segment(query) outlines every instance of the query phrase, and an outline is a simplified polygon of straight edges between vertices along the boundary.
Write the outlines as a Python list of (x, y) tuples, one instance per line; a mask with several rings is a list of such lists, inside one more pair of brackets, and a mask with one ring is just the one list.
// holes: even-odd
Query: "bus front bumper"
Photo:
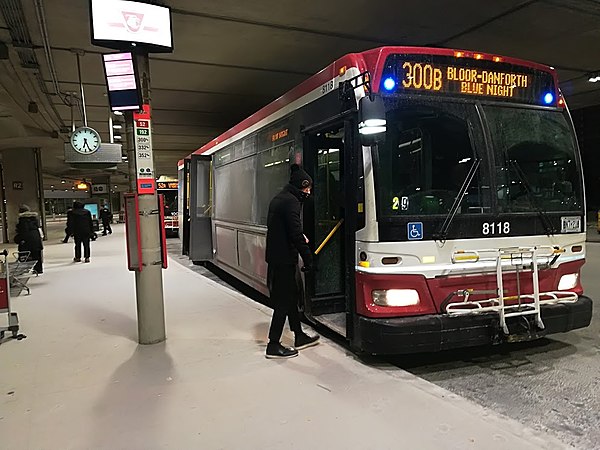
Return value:
[(358, 321), (357, 345), (362, 351), (373, 354), (400, 354), (441, 351), (456, 348), (534, 340), (550, 334), (559, 333), (586, 327), (590, 324), (592, 315), (592, 299), (581, 295), (576, 302), (541, 306), (541, 314), (545, 329), (539, 330), (530, 320), (526, 322), (522, 317), (514, 317), (507, 320), (511, 334), (505, 336), (501, 329), (498, 313), (492, 313), (465, 315), (430, 315), (410, 317), (376, 319), (359, 316)]

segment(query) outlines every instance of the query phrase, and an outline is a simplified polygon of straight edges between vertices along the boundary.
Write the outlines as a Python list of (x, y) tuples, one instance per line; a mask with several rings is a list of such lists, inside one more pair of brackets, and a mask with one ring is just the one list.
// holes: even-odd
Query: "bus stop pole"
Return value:
[[(140, 227), (140, 242), (142, 253), (143, 266), (141, 271), (135, 271), (138, 330), (138, 344), (154, 344), (166, 340), (163, 290), (162, 265), (160, 234), (160, 214), (158, 214), (158, 197), (155, 190), (152, 194), (139, 195)], [(133, 193), (137, 191), (137, 178), (135, 140), (133, 118), (133, 114), (127, 114), (127, 141), (129, 153), (130, 182)], [(149, 59), (147, 54), (136, 56), (143, 103), (150, 105), (151, 99), (151, 92)], [(154, 170), (154, 164), (152, 159), (152, 170)], [(152, 177), (157, 178), (153, 172)]]

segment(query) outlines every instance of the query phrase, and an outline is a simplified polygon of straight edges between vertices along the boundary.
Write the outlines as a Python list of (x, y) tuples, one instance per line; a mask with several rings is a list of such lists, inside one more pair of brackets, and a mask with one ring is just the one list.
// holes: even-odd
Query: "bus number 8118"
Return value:
[(486, 235), (509, 234), (510, 232), (510, 222), (496, 222), (498, 223), (493, 222), (489, 223), (485, 222), (482, 227), (482, 234), (488, 236)]

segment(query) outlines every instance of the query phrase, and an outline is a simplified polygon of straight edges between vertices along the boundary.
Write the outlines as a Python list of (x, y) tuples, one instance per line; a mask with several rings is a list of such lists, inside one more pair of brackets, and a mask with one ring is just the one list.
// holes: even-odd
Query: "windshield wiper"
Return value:
[(433, 234), (435, 240), (445, 241), (446, 240), (449, 228), (457, 213), (461, 203), (468, 190), (477, 171), (481, 163), (481, 159), (475, 159), (469, 170), (460, 190), (457, 195), (454, 202), (443, 223), (439, 231)]
[(540, 218), (545, 231), (547, 236), (554, 235), (556, 231), (554, 228), (552, 223), (548, 216), (538, 205), (533, 194), (530, 186), (525, 174), (520, 166), (517, 161), (513, 160), (509, 160), (509, 164), (515, 168), (516, 173), (522, 184), (525, 189), (526, 194), (532, 206), (538, 214)]

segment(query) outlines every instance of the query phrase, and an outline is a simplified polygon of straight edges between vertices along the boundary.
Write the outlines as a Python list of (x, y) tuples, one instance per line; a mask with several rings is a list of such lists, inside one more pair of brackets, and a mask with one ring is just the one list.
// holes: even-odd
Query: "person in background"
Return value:
[[(71, 236), (69, 233), (69, 231), (68, 227), (65, 227), (65, 237), (62, 242), (64, 243), (68, 243), (68, 241)], [(70, 215), (72, 214), (72, 210), (73, 210), (70, 206), (67, 210), (67, 223), (68, 223)]]
[(39, 274), (43, 273), (43, 254), (42, 256), (43, 245), (42, 241), (43, 235), (41, 230), (39, 218), (37, 213), (30, 210), (28, 206), (24, 204), (19, 207), (19, 216), (16, 228), (16, 233), (14, 241), (18, 246), (18, 252), (29, 252), (28, 261), (37, 261), (34, 267), (34, 271)]
[[(310, 336), (303, 332), (298, 309), (299, 289), (297, 281), (298, 275), (298, 255), (300, 254), (304, 264), (303, 271), (309, 271), (312, 263), (312, 256), (307, 239), (303, 232), (301, 216), (302, 204), (310, 194), (312, 185), (312, 178), (295, 163), (291, 168), (290, 182), (270, 202), (267, 221), (266, 258), (268, 265), (268, 283), (271, 299), (274, 304), (274, 310), (269, 332), (269, 340), (265, 355), (268, 359), (296, 357), (299, 350), (318, 344), (319, 336)], [(284, 347), (280, 342), (286, 317), (288, 318), (290, 328), (295, 334), (294, 348)]]
[(89, 264), (91, 255), (90, 244), (90, 240), (94, 234), (93, 229), (93, 225), (91, 213), (86, 209), (84, 207), (83, 203), (75, 201), (73, 205), (73, 210), (67, 221), (67, 225), (68, 233), (74, 237), (75, 245), (75, 256), (73, 260), (75, 262), (81, 262), (82, 251), (81, 250), (81, 246), (83, 246), (84, 254), (84, 262)]
[(108, 208), (107, 205), (104, 205), (100, 212), (100, 218), (102, 222), (103, 228), (103, 236), (106, 236), (108, 231), (108, 234), (112, 234), (112, 230), (110, 224), (110, 223), (112, 219), (112, 214)]

